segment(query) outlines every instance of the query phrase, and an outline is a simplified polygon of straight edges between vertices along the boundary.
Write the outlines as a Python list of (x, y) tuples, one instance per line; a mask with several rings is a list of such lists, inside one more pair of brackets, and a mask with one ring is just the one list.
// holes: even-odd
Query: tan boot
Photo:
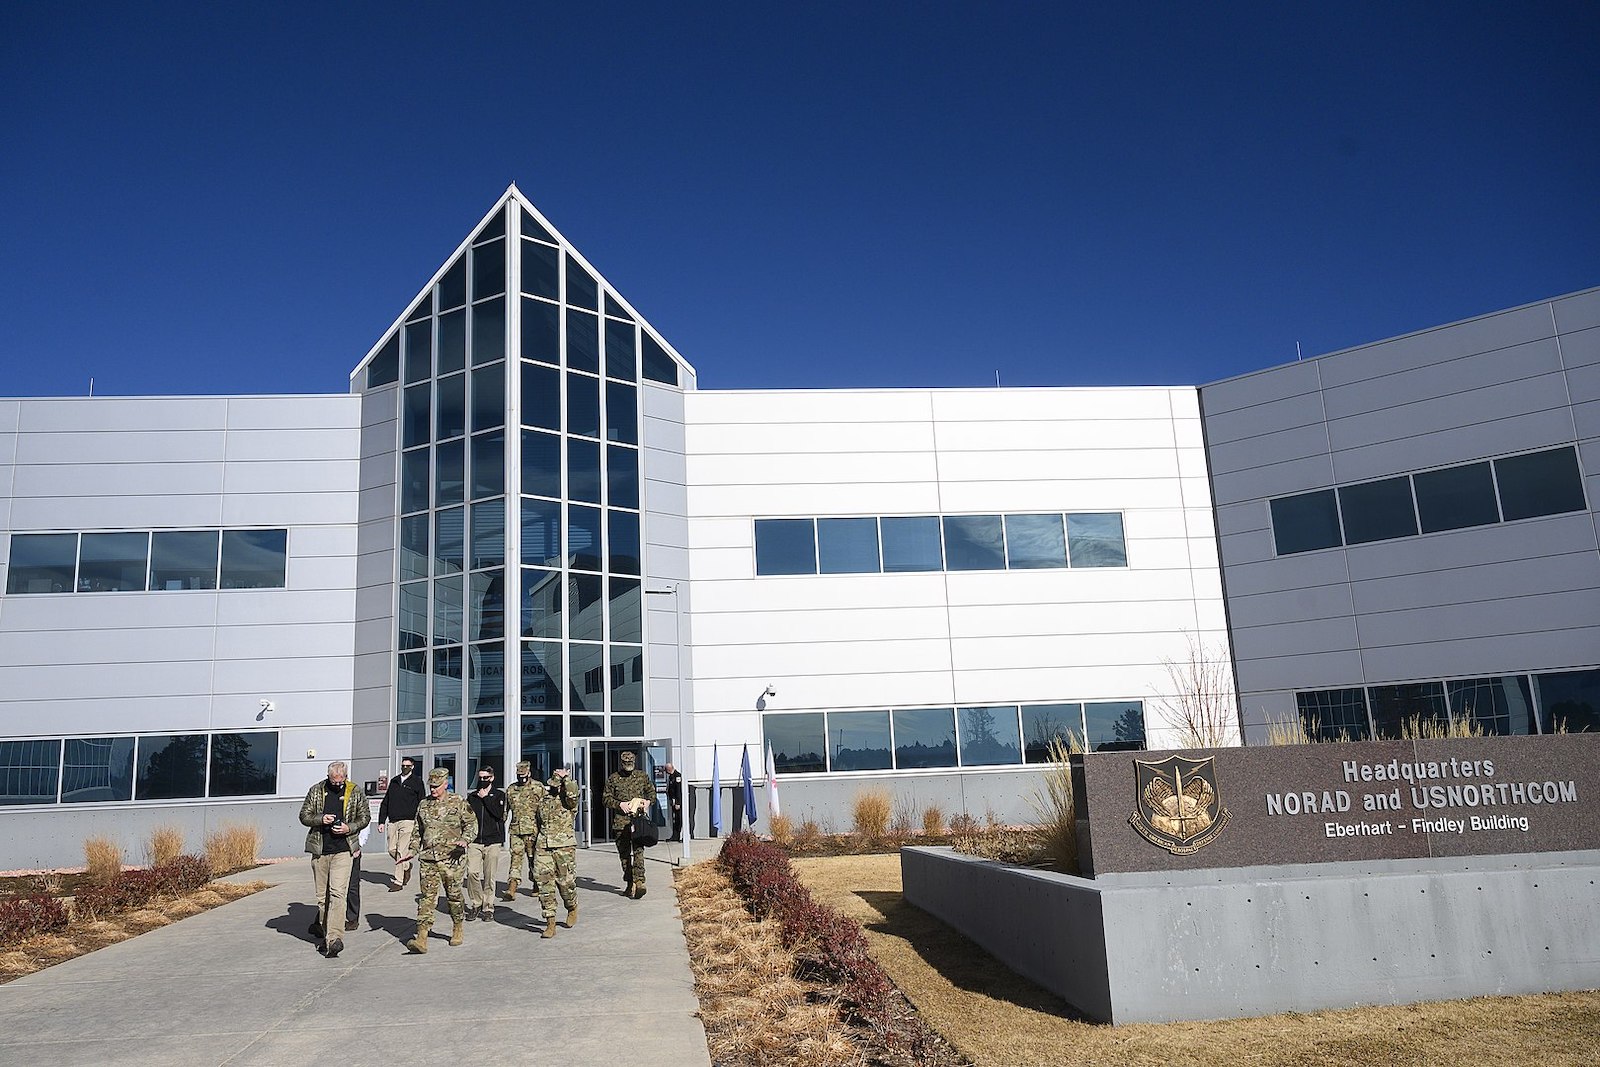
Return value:
[(501, 899), (508, 902), (515, 900), (517, 891), (519, 884), (518, 880), (513, 879), (509, 881), (505, 890), (501, 895)]
[(414, 937), (411, 941), (407, 942), (406, 947), (412, 952), (418, 954), (424, 954), (428, 951), (427, 940), (431, 931), (431, 924), (419, 924)]
[(452, 947), (458, 947), (463, 943), (464, 931), (464, 922), (463, 918), (455, 918), (452, 935), (449, 942)]
[(545, 939), (553, 938), (556, 933), (556, 923), (553, 915), (545, 919), (545, 925), (541, 937)]
[(575, 903), (567, 909), (565, 925), (569, 929), (575, 927), (578, 917), (578, 905)]

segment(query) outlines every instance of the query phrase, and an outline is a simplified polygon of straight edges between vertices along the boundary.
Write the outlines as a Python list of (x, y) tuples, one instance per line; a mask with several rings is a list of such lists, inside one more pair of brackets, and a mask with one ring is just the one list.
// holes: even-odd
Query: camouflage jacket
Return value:
[(603, 792), (603, 803), (605, 808), (613, 812), (612, 825), (613, 830), (620, 830), (628, 825), (632, 816), (620, 811), (622, 803), (634, 799), (643, 799), (647, 804), (653, 804), (656, 796), (654, 784), (645, 772), (636, 768), (631, 774), (624, 774), (619, 771), (610, 775), (606, 781)]
[[(578, 807), (578, 787), (571, 777), (559, 779), (552, 777), (538, 805), (536, 813), (538, 832), (537, 846), (547, 849), (576, 848), (576, 837), (572, 812)], [(560, 791), (552, 794), (548, 788), (556, 788)]]
[[(305, 851), (315, 857), (321, 855), (324, 837), (322, 821), (326, 782), (325, 778), (314, 784), (308, 792), (302, 806), (299, 817), (301, 823), (308, 828)], [(351, 852), (359, 848), (359, 832), (370, 824), (371, 810), (363, 792), (351, 781), (347, 780), (343, 791), (344, 821), (348, 828), (347, 839)]]
[(545, 785), (531, 778), (527, 784), (514, 783), (505, 788), (510, 812), (510, 833), (515, 836), (533, 835), (537, 830), (536, 813), (541, 800), (547, 793)]
[(419, 806), (408, 849), (409, 853), (422, 860), (448, 861), (465, 852), (463, 842), (473, 841), (477, 835), (477, 819), (464, 798), (456, 794), (448, 793), (441, 798), (427, 797)]

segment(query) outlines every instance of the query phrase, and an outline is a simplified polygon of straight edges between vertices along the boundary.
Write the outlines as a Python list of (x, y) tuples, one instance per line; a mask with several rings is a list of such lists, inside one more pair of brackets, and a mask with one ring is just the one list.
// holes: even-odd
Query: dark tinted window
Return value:
[(1452, 717), (1457, 721), (1472, 722), (1488, 735), (1524, 735), (1538, 732), (1531, 693), (1526, 675), (1517, 675), (1454, 681), (1445, 683)]
[(605, 608), (602, 577), (597, 574), (577, 574), (569, 577), (566, 583), (570, 607), (568, 637), (574, 641), (602, 641)]
[(1449, 723), (1443, 686), (1438, 682), (1423, 682), (1369, 688), (1375, 737), (1379, 739), (1398, 739), (1404, 736), (1419, 736), (1431, 728), (1442, 728)]
[(602, 570), (601, 509), (596, 507), (568, 505), (568, 558), (570, 566), (583, 570), (598, 571)]
[(1334, 489), (1327, 489), (1270, 500), (1271, 517), (1277, 554), (1284, 555), (1338, 546), (1342, 544)]
[[(603, 736), (604, 712), (606, 685), (606, 666), (603, 660), (603, 646), (596, 644), (575, 644), (568, 644), (568, 698), (572, 710), (594, 712), (593, 721), (600, 726), (602, 731), (598, 736)], [(574, 715), (571, 724), (574, 736), (579, 736), (579, 722), (591, 716)]]
[(428, 558), (431, 540), (429, 523), (430, 519), (425, 513), (406, 517), (400, 520), (400, 579), (405, 580), (428, 576)]
[(1421, 531), (1427, 533), (1471, 527), (1500, 521), (1490, 463), (1482, 462), (1415, 474), (1413, 479)]
[(523, 563), (538, 566), (559, 566), (562, 552), (561, 504), (557, 502), (531, 499), (524, 499), (521, 504), (521, 550)]
[(434, 557), (435, 561), (434, 574), (444, 574), (459, 572), (464, 567), (465, 523), (465, 509), (458, 506), (435, 511)]
[(438, 445), (436, 459), (435, 507), (460, 504), (464, 500), (465, 472), (465, 443), (460, 440)]
[(466, 375), (456, 374), (438, 380), (436, 405), (435, 440), (444, 440), (461, 436), (465, 433), (465, 389)]
[(462, 256), (455, 261), (442, 277), (438, 285), (439, 306), (441, 310), (459, 307), (466, 303), (466, 257)]
[(472, 375), (472, 428), (474, 432), (503, 425), (505, 420), (505, 384), (506, 364), (502, 364), (474, 371)]
[(566, 302), (570, 305), (598, 312), (598, 291), (595, 279), (570, 254), (566, 256), (566, 273), (567, 295)]
[(640, 507), (638, 484), (638, 453), (634, 449), (612, 445), (606, 449), (608, 503), (614, 506), (636, 508)]
[(473, 306), (472, 311), (472, 332), (471, 345), (473, 366), (480, 366), (504, 358), (506, 353), (505, 340), (505, 304), (503, 299), (498, 298)]
[(204, 796), (207, 759), (207, 737), (203, 734), (186, 735), (154, 735), (137, 738), (137, 757), (136, 800), (199, 798)]
[(606, 374), (610, 377), (632, 382), (638, 379), (638, 360), (636, 338), (636, 328), (633, 323), (607, 320), (605, 324), (605, 354)]
[(1313, 739), (1325, 741), (1356, 740), (1367, 740), (1370, 734), (1364, 690), (1359, 689), (1329, 690), (1296, 693), (1297, 708), (1306, 734)]
[(561, 493), (561, 438), (556, 434), (525, 430), (522, 434), (522, 491), (532, 495), (560, 498)]
[(1026, 759), (1028, 763), (1048, 762), (1051, 757), (1051, 741), (1058, 741), (1069, 747), (1073, 738), (1077, 738), (1081, 746), (1083, 731), (1082, 705), (1074, 703), (1063, 704), (1025, 705), (1021, 708), (1022, 724)]
[(1350, 545), (1415, 535), (1417, 528), (1409, 477), (1401, 477), (1343, 487), (1338, 490), (1345, 542)]
[(432, 636), (435, 644), (460, 642), (463, 637), (464, 605), (464, 578), (460, 573), (435, 579), (433, 583), (433, 617)]
[(655, 339), (646, 332), (641, 331), (641, 340), (643, 355), (642, 375), (650, 380), (675, 386), (679, 384), (679, 376), (676, 362)]
[(565, 588), (561, 571), (525, 568), (523, 572), (522, 616), (522, 637), (560, 638), (566, 599)]
[(523, 424), (559, 431), (561, 427), (560, 416), (561, 405), (560, 388), (560, 372), (552, 368), (528, 365), (522, 367), (522, 411), (521, 416)]
[(7, 571), (7, 594), (72, 592), (75, 588), (75, 571), (77, 559), (78, 537), (76, 533), (61, 534), (13, 534), (10, 543), (10, 559)]
[(567, 366), (571, 369), (599, 373), (599, 318), (595, 315), (569, 308), (567, 315)]
[(613, 642), (642, 642), (642, 602), (641, 585), (638, 579), (616, 577), (608, 577), (609, 601), (609, 625)]
[(146, 587), (148, 568), (148, 551), (149, 533), (85, 533), (81, 537), (77, 589), (89, 592), (114, 591), (143, 591)]
[(428, 594), (427, 581), (403, 583), (400, 588), (397, 625), (398, 633), (398, 648), (403, 649), (413, 649), (425, 647), (427, 642)]
[(399, 334), (397, 332), (387, 340), (368, 365), (367, 384), (369, 389), (397, 382), (399, 375)]
[(413, 512), (428, 508), (430, 487), (430, 450), (426, 447), (403, 453), (401, 467), (401, 512)]
[(1005, 515), (1006, 550), (1008, 566), (1012, 569), (1063, 568), (1067, 567), (1067, 547), (1063, 532), (1062, 516), (1058, 514), (1042, 515)]
[(1005, 570), (1005, 559), (1002, 521), (1000, 515), (943, 516), (943, 529), (947, 569), (954, 571), (969, 570)]
[(1536, 677), (1539, 694), (1540, 708), (1545, 730), (1549, 732), (1561, 731), (1573, 733), (1600, 732), (1600, 669), (1542, 674)]
[(430, 440), (431, 420), (431, 385), (427, 382), (405, 388), (403, 397), (401, 442), (404, 449), (426, 444)]
[(830, 769), (836, 771), (867, 770), (888, 770), (891, 766), (889, 711), (866, 711), (862, 712), (835, 712), (827, 714), (827, 722)]
[(896, 767), (903, 768), (956, 767), (955, 727), (953, 710), (949, 708), (897, 710), (893, 713)]
[(960, 731), (961, 762), (963, 766), (1012, 765), (1023, 762), (1018, 723), (1018, 709), (1014, 706), (995, 706), (991, 707), (964, 707), (956, 709)]
[(0, 741), (0, 806), (56, 803), (61, 749), (60, 739)]
[(427, 317), (432, 314), (433, 306), (432, 294), (430, 290), (412, 309), (405, 318), (406, 323)]
[(818, 571), (814, 525), (812, 519), (767, 519), (755, 521), (756, 570), (758, 575), (814, 574)]
[(1118, 701), (1114, 702), (1087, 702), (1083, 705), (1086, 731), (1086, 747), (1088, 751), (1141, 750), (1145, 748), (1145, 733), (1142, 701)]
[(505, 561), (505, 512), (504, 498), (490, 498), (474, 503), (471, 508), (470, 522), (471, 528), (471, 568), (476, 569), (502, 565)]
[(1586, 507), (1581, 479), (1574, 449), (1570, 447), (1494, 460), (1502, 512), (1506, 521), (1582, 510)]
[(599, 442), (572, 438), (567, 440), (568, 472), (568, 485), (567, 494), (569, 499), (593, 503), (601, 503), (601, 446)]
[(606, 440), (637, 445), (639, 439), (636, 389), (632, 386), (609, 381), (605, 386), (606, 424)]
[(521, 231), (524, 236), (531, 237), (554, 244), (556, 240), (546, 227), (541, 224), (525, 209), (521, 209)]
[(476, 435), (472, 440), (471, 466), (472, 498), (501, 494), (505, 493), (505, 450), (504, 431), (495, 430), (488, 433)]
[(408, 384), (425, 380), (433, 375), (432, 348), (432, 324), (431, 320), (407, 325), (403, 329), (405, 344), (404, 357), (405, 379)]
[(876, 573), (880, 570), (877, 520), (873, 518), (822, 518), (817, 520), (818, 559), (820, 572), (825, 574), (848, 573)]
[(274, 795), (277, 788), (278, 732), (220, 733), (211, 738), (210, 775), (210, 795), (214, 797), (235, 796)]
[(224, 530), (221, 539), (221, 588), (226, 589), (251, 588), (283, 588), (286, 583), (286, 530)]
[[(525, 710), (538, 710), (561, 711), (564, 706), (562, 677), (561, 645), (556, 642), (530, 641), (523, 643), (522, 660), (522, 705)], [(559, 721), (554, 727), (554, 739), (558, 746), (560, 739)]]
[(641, 569), (640, 530), (640, 519), (638, 513), (608, 509), (606, 514), (609, 525), (609, 553), (610, 567), (613, 571), (624, 574), (639, 574)]
[(567, 432), (596, 438), (600, 437), (600, 420), (599, 379), (584, 375), (568, 373), (567, 377)]
[(396, 706), (396, 721), (413, 721), (426, 718), (426, 681), (427, 669), (425, 652), (405, 652), (398, 655), (398, 682)]
[(1087, 513), (1083, 514), (1069, 514), (1066, 518), (1070, 563), (1073, 568), (1102, 568), (1127, 566), (1127, 557), (1121, 513)]
[(135, 743), (133, 737), (102, 737), (98, 738), (71, 738), (66, 740), (63, 755), (61, 800), (66, 803), (87, 803), (131, 800)]
[(158, 531), (152, 535), (150, 590), (208, 590), (217, 588), (219, 548), (219, 530), (201, 531)]
[(883, 571), (890, 572), (938, 571), (943, 569), (940, 524), (937, 516), (912, 516), (908, 517), (885, 517), (880, 520), (882, 543)]
[(604, 292), (605, 315), (623, 319), (631, 320), (633, 316), (623, 307), (621, 301), (612, 293)]
[(505, 224), (503, 211), (497, 210), (484, 224), (472, 240), (475, 245), (494, 238), (503, 237), (505, 233)]
[(560, 306), (524, 298), (522, 303), (523, 311), (521, 347), (522, 358), (555, 365), (560, 363)]
[(466, 339), (466, 311), (458, 310), (441, 316), (439, 320), (438, 345), (438, 373), (443, 374), (461, 370), (465, 365)]
[(825, 771), (824, 754), (826, 747), (824, 728), (824, 717), (822, 713), (795, 714), (762, 716), (764, 740), (772, 751), (775, 771), (780, 774), (813, 773)]
[(472, 249), (473, 265), (473, 300), (480, 300), (503, 293), (505, 289), (505, 270), (504, 241), (496, 242)]
[(559, 300), (559, 276), (558, 249), (526, 241), (522, 245), (522, 290), (526, 293), (554, 300)]

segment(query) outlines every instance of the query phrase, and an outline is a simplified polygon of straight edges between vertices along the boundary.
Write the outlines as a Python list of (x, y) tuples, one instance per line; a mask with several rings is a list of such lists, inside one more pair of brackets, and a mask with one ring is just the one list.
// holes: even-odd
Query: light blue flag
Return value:
[(717, 747), (713, 745), (713, 764), (711, 784), (712, 801), (711, 805), (710, 822), (712, 836), (716, 836), (720, 833), (722, 822), (722, 802), (720, 790), (720, 777)]
[(748, 748), (747, 743), (743, 750), (741, 772), (743, 799), (747, 824), (753, 827), (756, 823), (756, 808)]

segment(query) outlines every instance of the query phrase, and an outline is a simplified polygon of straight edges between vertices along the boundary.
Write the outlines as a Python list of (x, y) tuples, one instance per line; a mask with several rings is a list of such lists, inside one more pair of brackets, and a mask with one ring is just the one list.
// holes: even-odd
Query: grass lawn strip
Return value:
[(1106, 1026), (1077, 1019), (1063, 1002), (1018, 976), (946, 925), (904, 902), (897, 854), (793, 860), (794, 869), (816, 900), (861, 923), (873, 955), (929, 1024), (978, 1065), (1094, 1065), (1098, 1067), (1341, 1067), (1351, 1064), (1432, 1067), (1492, 1058), (1496, 1067), (1593, 1067), (1600, 1059), (1600, 992), (1560, 993), (1291, 1014), (1215, 1022)]

